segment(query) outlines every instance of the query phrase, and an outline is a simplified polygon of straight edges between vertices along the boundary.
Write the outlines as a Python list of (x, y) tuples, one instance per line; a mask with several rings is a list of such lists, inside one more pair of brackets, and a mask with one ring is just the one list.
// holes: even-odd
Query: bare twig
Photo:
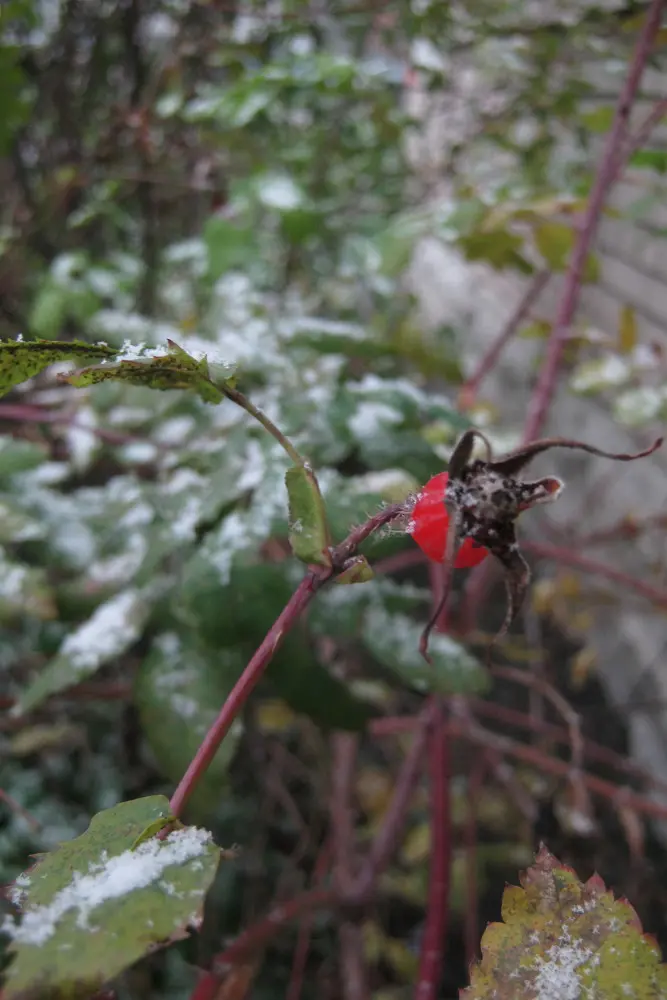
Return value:
[(537, 385), (529, 404), (528, 415), (524, 431), (524, 440), (528, 442), (538, 436), (545, 421), (555, 389), (558, 372), (566, 340), (578, 303), (586, 263), (608, 191), (619, 172), (623, 145), (626, 135), (628, 119), (642, 75), (661, 23), (664, 0), (652, 0), (635, 50), (626, 81), (618, 101), (614, 119), (594, 182), (588, 204), (565, 278), (563, 292), (557, 316), (548, 342), (545, 362), (541, 370)]
[(516, 308), (486, 353), (482, 357), (473, 373), (464, 384), (459, 393), (459, 406), (463, 409), (469, 409), (475, 402), (481, 383), (496, 365), (500, 356), (506, 345), (518, 330), (530, 314), (531, 310), (548, 283), (551, 276), (551, 270), (545, 269), (536, 274)]
[(443, 709), (438, 702), (433, 702), (437, 709), (430, 732), (429, 749), (430, 801), (431, 806), (430, 825), (431, 834), (429, 887), (426, 919), (422, 941), (415, 1000), (436, 1000), (446, 944), (452, 848), (449, 796), (450, 767), (449, 760), (449, 738)]

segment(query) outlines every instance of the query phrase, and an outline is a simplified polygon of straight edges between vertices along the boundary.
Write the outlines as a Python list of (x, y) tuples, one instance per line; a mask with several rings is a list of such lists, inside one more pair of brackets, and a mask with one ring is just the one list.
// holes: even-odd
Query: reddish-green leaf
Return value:
[(482, 938), (482, 960), (472, 968), (470, 986), (461, 992), (461, 1000), (579, 1000), (588, 997), (598, 1000), (624, 1000), (628, 997), (658, 1000), (667, 994), (667, 966), (661, 964), (659, 950), (653, 940), (643, 933), (637, 914), (626, 899), (615, 900), (597, 874), (582, 884), (572, 869), (561, 864), (545, 847), (541, 847), (534, 865), (521, 875), (521, 887), (507, 886), (502, 905), (503, 923), (489, 924)]

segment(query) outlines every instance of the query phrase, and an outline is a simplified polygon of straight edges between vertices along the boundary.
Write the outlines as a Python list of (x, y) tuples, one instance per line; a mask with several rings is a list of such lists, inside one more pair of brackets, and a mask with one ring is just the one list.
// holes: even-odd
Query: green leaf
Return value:
[(361, 555), (350, 559), (344, 571), (335, 578), (335, 583), (344, 585), (348, 585), (368, 582), (374, 578), (374, 574), (372, 569), (365, 556)]
[(0, 437), (0, 477), (8, 477), (37, 468), (48, 458), (48, 448), (44, 445), (7, 435)]
[(118, 352), (105, 345), (93, 345), (77, 341), (66, 343), (55, 343), (43, 340), (27, 341), (0, 341), (0, 396), (5, 394), (15, 386), (38, 374), (52, 364), (73, 358), (97, 356), (104, 357), (112, 357)]
[(182, 582), (174, 597), (175, 614), (183, 624), (195, 630), (202, 639), (216, 649), (244, 642), (258, 644), (287, 603), (294, 589), (286, 577), (285, 566), (276, 563), (260, 562), (253, 564), (237, 564), (232, 566), (228, 582), (223, 583), (218, 569), (200, 549), (186, 565)]
[(621, 353), (628, 354), (632, 352), (636, 346), (638, 338), (637, 323), (635, 310), (631, 306), (623, 305), (620, 310), (619, 321), (618, 346)]
[(419, 691), (435, 691), (447, 694), (463, 694), (483, 691), (488, 683), (488, 676), (480, 662), (449, 636), (434, 632), (430, 639), (429, 651), (433, 662), (429, 665), (418, 651), (422, 627), (403, 614), (390, 614), (384, 607), (372, 607), (366, 614), (363, 629), (363, 640), (368, 649), (379, 662), (396, 674), (411, 687)]
[[(2, 495), (0, 499), (0, 545), (10, 543), (16, 544), (41, 538), (46, 534), (46, 527), (37, 519), (28, 515), (22, 510), (19, 502), (9, 495)], [(0, 476), (4, 471), (3, 453), (0, 446)]]
[(48, 584), (44, 568), (27, 566), (8, 558), (0, 547), (0, 622), (8, 622), (26, 615), (42, 619), (54, 619), (57, 613), (54, 599)]
[[(244, 652), (237, 647), (205, 652), (196, 646), (192, 639), (170, 631), (158, 637), (137, 673), (134, 692), (141, 725), (161, 772), (173, 782), (177, 782), (185, 771), (245, 665)], [(197, 787), (188, 807), (192, 816), (204, 816), (217, 807), (226, 781), (229, 765), (237, 749), (243, 730), (241, 719), (234, 723)]]
[(244, 225), (215, 216), (206, 222), (203, 235), (208, 257), (208, 273), (211, 280), (215, 281), (228, 271), (245, 267), (257, 257), (257, 250), (254, 227), (250, 224)]
[(377, 712), (373, 706), (353, 696), (343, 682), (332, 676), (326, 668), (318, 662), (308, 643), (302, 637), (291, 633), (283, 641), (268, 667), (266, 675), (275, 688), (279, 696), (294, 710), (308, 716), (319, 726), (350, 731), (360, 731)]
[(536, 227), (534, 231), (535, 242), (539, 251), (550, 268), (556, 272), (565, 270), (571, 254), (575, 238), (575, 230), (570, 226), (562, 223), (552, 222), (545, 222)]
[(95, 815), (86, 833), (44, 856), (18, 879), (13, 892), (22, 909), (22, 923), (9, 929), (12, 960), (6, 973), (5, 997), (9, 1000), (69, 1000), (86, 997), (156, 948), (187, 936), (189, 929), (200, 927), (204, 898), (216, 874), (221, 854), (208, 831), (180, 825), (163, 839), (140, 840), (147, 829), (162, 829), (170, 820), (169, 802), (164, 796), (153, 796), (122, 803)]
[(583, 362), (574, 369), (570, 378), (570, 385), (573, 391), (580, 394), (592, 394), (627, 383), (632, 376), (632, 370), (629, 362), (614, 354), (609, 354), (600, 358)]
[(612, 106), (601, 106), (594, 110), (583, 113), (580, 117), (582, 124), (590, 131), (596, 133), (604, 133), (610, 130), (615, 114), (615, 108)]
[(139, 639), (150, 612), (150, 604), (139, 590), (129, 589), (119, 593), (98, 607), (90, 619), (78, 627), (66, 638), (57, 654), (22, 694), (17, 711), (24, 712), (34, 709), (49, 696), (72, 686), (96, 672), (99, 668), (122, 655)]
[(636, 168), (652, 170), (661, 175), (667, 174), (667, 151), (654, 149), (640, 150), (633, 154), (629, 161), (629, 165)]
[(295, 556), (304, 562), (327, 566), (331, 565), (330, 552), (331, 540), (327, 523), (325, 507), (316, 477), (309, 467), (296, 465), (288, 469), (285, 478), (289, 501), (289, 542)]
[(122, 360), (83, 369), (65, 379), (78, 388), (112, 380), (163, 390), (188, 389), (196, 391), (205, 402), (218, 403), (225, 399), (224, 394), (212, 381), (206, 356), (198, 361), (172, 341), (168, 341), (168, 353), (149, 357)]
[(622, 393), (615, 401), (613, 409), (615, 418), (625, 426), (634, 427), (642, 426), (652, 421), (667, 412), (667, 385), (660, 388), (646, 386), (640, 388), (630, 389)]
[(643, 933), (638, 916), (627, 900), (616, 900), (597, 874), (582, 884), (572, 869), (564, 866), (542, 846), (532, 867), (521, 875), (522, 887), (508, 886), (504, 892), (502, 908), (503, 923), (489, 924), (481, 940), (482, 958), (472, 969), (470, 986), (461, 992), (461, 1000), (533, 1000), (537, 997), (572, 998), (595, 997), (599, 1000), (623, 1000), (628, 997), (657, 998), (667, 994), (667, 966), (660, 963), (660, 951), (655, 941)]
[(533, 267), (522, 253), (524, 242), (520, 236), (503, 229), (489, 231), (475, 232), (461, 238), (458, 242), (467, 259), (471, 261), (482, 261), (489, 264), (497, 270), (512, 268), (524, 274), (529, 274), (533, 273)]

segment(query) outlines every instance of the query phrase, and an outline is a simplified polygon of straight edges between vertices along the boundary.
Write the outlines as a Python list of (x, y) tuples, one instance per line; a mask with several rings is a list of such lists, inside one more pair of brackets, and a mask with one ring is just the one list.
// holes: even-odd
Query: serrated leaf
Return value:
[(374, 578), (373, 570), (365, 556), (355, 556), (350, 560), (344, 571), (335, 578), (335, 583), (344, 585), (348, 585), (368, 582)]
[(488, 925), (481, 942), (482, 960), (472, 969), (470, 986), (461, 992), (461, 1000), (533, 1000), (537, 997), (562, 1000), (593, 996), (600, 1000), (623, 1000), (628, 997), (659, 998), (667, 993), (667, 966), (660, 964), (660, 952), (654, 941), (643, 934), (637, 914), (626, 900), (616, 900), (597, 875), (582, 884), (572, 869), (564, 866), (542, 846), (533, 866), (523, 873), (520, 887), (508, 886), (503, 894), (502, 922)]
[(18, 893), (22, 909), (22, 923), (10, 929), (10, 954), (14, 955), (6, 974), (5, 997), (9, 1000), (72, 1000), (89, 995), (157, 947), (187, 936), (189, 928), (199, 927), (205, 896), (216, 874), (221, 854), (208, 831), (179, 826), (162, 840), (151, 838), (135, 845), (148, 828), (160, 829), (170, 820), (169, 802), (164, 796), (153, 796), (122, 803), (95, 816), (85, 834), (41, 857), (37, 864), (20, 878)]
[(118, 352), (105, 345), (93, 345), (82, 342), (56, 343), (47, 340), (23, 341), (0, 341), (0, 397), (10, 391), (14, 386), (26, 381), (54, 363), (78, 357), (112, 357)]
[(79, 683), (82, 679), (95, 673), (99, 668), (120, 656), (139, 639), (150, 612), (150, 603), (138, 589), (128, 589), (119, 593), (98, 607), (91, 617), (76, 629), (66, 638), (57, 654), (19, 698), (18, 711), (25, 712), (33, 709), (51, 695)]
[(444, 634), (434, 632), (431, 636), (429, 650), (433, 664), (428, 664), (419, 652), (419, 644), (422, 628), (405, 615), (389, 613), (384, 607), (374, 607), (367, 612), (363, 627), (363, 641), (374, 657), (411, 687), (421, 692), (434, 691), (450, 694), (462, 694), (482, 691), (488, 686), (488, 676), (481, 663), (454, 640)]
[(289, 542), (295, 556), (304, 562), (327, 566), (331, 565), (330, 552), (331, 540), (328, 528), (324, 503), (316, 478), (312, 470), (306, 466), (297, 466), (288, 469), (285, 478), (289, 502)]
[[(167, 633), (157, 638), (137, 673), (134, 694), (142, 728), (161, 772), (176, 783), (182, 776), (245, 665), (245, 654), (237, 647), (204, 652), (189, 638), (183, 638), (175, 633)], [(218, 805), (226, 781), (228, 769), (242, 736), (243, 726), (240, 718), (233, 725), (198, 785), (189, 806), (193, 816), (205, 815)]]
[(631, 306), (623, 305), (620, 310), (619, 319), (618, 347), (621, 353), (628, 354), (636, 347), (638, 338), (637, 322), (635, 310)]
[(195, 390), (205, 402), (218, 403), (225, 399), (224, 394), (213, 382), (206, 357), (197, 360), (172, 341), (168, 341), (168, 353), (159, 355), (129, 359), (88, 367), (66, 377), (65, 380), (74, 386), (81, 387), (92, 385), (107, 381), (116, 381), (163, 390)]

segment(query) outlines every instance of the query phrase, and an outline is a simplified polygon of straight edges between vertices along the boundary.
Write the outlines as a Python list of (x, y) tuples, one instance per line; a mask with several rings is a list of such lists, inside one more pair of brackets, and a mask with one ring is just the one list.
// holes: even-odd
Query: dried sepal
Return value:
[[(553, 475), (527, 483), (516, 477), (534, 457), (552, 448), (567, 448), (618, 461), (630, 461), (650, 455), (662, 445), (663, 438), (657, 439), (650, 448), (636, 453), (612, 453), (580, 441), (559, 437), (543, 439), (521, 447), (497, 459), (493, 458), (491, 445), (485, 435), (476, 429), (469, 429), (462, 434), (454, 449), (450, 460), (444, 502), (449, 517), (443, 595), (422, 636), (420, 650), (428, 661), (428, 639), (449, 595), (452, 569), (459, 545), (468, 538), (489, 551), (503, 565), (508, 595), (508, 605), (505, 619), (495, 641), (506, 633), (521, 609), (530, 581), (530, 571), (520, 551), (515, 532), (515, 522), (520, 513), (536, 505), (553, 502), (561, 493), (564, 483)], [(476, 438), (485, 445), (486, 459), (473, 458)]]

